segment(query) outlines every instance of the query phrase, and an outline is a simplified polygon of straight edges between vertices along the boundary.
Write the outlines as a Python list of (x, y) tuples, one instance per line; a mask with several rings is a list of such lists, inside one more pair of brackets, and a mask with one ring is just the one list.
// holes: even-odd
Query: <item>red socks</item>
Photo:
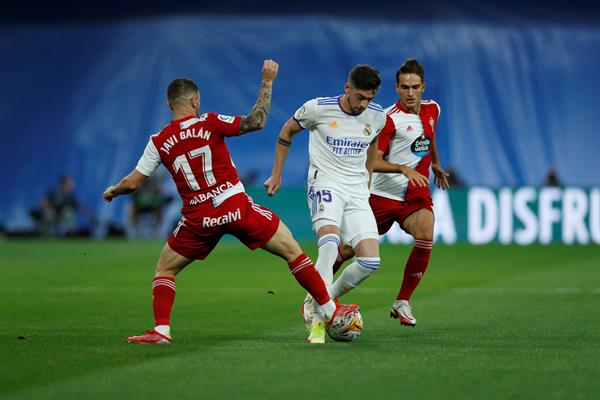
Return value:
[(330, 298), (324, 283), (320, 275), (315, 268), (311, 260), (303, 253), (292, 262), (288, 264), (290, 270), (299, 284), (309, 292), (318, 303), (320, 306), (328, 302)]
[(409, 300), (416, 287), (417, 287), (426, 270), (428, 265), (433, 242), (429, 240), (415, 238), (413, 248), (408, 259), (405, 267), (403, 280), (400, 291), (397, 296), (397, 300)]
[(153, 298), (153, 307), (155, 322), (155, 326), (164, 325), (170, 325), (170, 319), (172, 307), (175, 298), (176, 290), (175, 282), (174, 278), (166, 277), (154, 277), (152, 286)]

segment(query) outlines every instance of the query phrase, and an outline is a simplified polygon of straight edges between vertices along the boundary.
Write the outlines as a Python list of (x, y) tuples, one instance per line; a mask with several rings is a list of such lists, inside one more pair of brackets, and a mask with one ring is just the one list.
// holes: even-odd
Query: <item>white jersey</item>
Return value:
[(368, 199), (369, 194), (368, 185), (368, 172), (366, 168), (367, 151), (370, 144), (377, 136), (385, 125), (386, 115), (382, 107), (374, 103), (370, 103), (365, 111), (359, 115), (352, 115), (345, 112), (341, 107), (341, 96), (311, 99), (294, 113), (294, 118), (302, 128), (310, 129), (309, 148), (310, 166), (308, 172), (308, 186), (331, 187), (349, 195)]

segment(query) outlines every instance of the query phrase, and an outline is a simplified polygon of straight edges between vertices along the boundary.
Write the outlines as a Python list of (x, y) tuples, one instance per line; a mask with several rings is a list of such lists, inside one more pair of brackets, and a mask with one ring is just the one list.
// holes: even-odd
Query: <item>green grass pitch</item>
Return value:
[[(381, 270), (342, 301), (359, 303), (365, 322), (365, 331), (355, 343), (328, 343), (318, 346), (304, 344), (305, 332), (299, 311), (304, 291), (295, 283), (284, 262), (260, 250), (252, 252), (236, 242), (222, 243), (206, 261), (191, 264), (177, 279), (177, 294), (172, 320), (174, 343), (169, 346), (127, 345), (125, 337), (152, 327), (150, 282), (162, 242), (0, 241), (0, 399), (135, 399), (314, 399), (318, 398), (387, 399), (600, 399), (600, 248), (596, 246), (435, 246), (428, 272), (411, 300), (419, 325), (415, 328), (402, 327), (387, 313), (398, 289), (409, 246), (383, 245)], [(304, 247), (313, 258), (315, 246), (311, 242)]]

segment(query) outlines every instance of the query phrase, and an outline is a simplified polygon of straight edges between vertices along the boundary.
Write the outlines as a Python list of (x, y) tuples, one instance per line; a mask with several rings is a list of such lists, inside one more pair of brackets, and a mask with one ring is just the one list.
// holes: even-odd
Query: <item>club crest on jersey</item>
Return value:
[(431, 117), (430, 116), (429, 123), (431, 127), (432, 133), (434, 130), (435, 122), (433, 118)]
[(411, 150), (413, 154), (419, 157), (423, 157), (427, 155), (430, 151), (431, 139), (423, 134), (413, 142), (411, 146)]
[(232, 124), (234, 122), (235, 118), (236, 117), (223, 115), (218, 115), (218, 119), (226, 123)]
[(363, 131), (366, 136), (370, 136), (372, 133), (372, 129), (370, 124), (366, 124)]

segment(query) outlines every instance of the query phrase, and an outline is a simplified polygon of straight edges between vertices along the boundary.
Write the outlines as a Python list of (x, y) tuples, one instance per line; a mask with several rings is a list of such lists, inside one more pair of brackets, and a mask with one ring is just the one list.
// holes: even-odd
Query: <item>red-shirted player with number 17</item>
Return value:
[(278, 64), (274, 61), (265, 59), (262, 70), (262, 82), (256, 104), (247, 116), (228, 116), (212, 113), (199, 114), (200, 96), (198, 86), (190, 79), (178, 78), (170, 83), (167, 90), (168, 105), (172, 112), (172, 121), (159, 132), (151, 137), (135, 169), (114, 186), (109, 186), (102, 195), (107, 202), (120, 195), (132, 193), (142, 185), (162, 162), (171, 174), (183, 201), (182, 217), (176, 229), (172, 232), (159, 257), (152, 286), (155, 327), (142, 335), (127, 337), (130, 343), (170, 344), (171, 340), (170, 317), (176, 289), (175, 276), (195, 259), (203, 260), (212, 250), (224, 234), (230, 234), (236, 237), (250, 249), (262, 248), (286, 260), (293, 275), (300, 284), (315, 297), (331, 322), (334, 315), (342, 315), (348, 311), (348, 306), (337, 307), (328, 295), (325, 285), (310, 259), (303, 252), (284, 223), (270, 210), (255, 203), (246, 194), (232, 162), (224, 139), (264, 128), (270, 109), (272, 84), (278, 73)]

